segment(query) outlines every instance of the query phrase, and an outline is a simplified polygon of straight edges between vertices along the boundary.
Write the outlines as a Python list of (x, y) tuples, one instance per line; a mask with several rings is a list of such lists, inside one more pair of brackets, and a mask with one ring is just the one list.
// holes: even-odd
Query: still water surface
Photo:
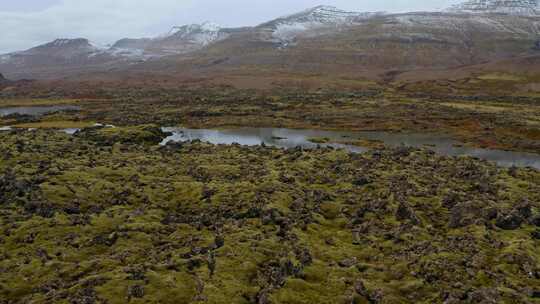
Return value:
[[(163, 128), (164, 131), (174, 133), (162, 142), (162, 145), (170, 141), (181, 142), (197, 140), (214, 144), (230, 144), (237, 143), (243, 145), (252, 146), (264, 144), (281, 148), (289, 148), (302, 147), (307, 149), (329, 146), (337, 148), (343, 148), (355, 153), (364, 152), (369, 148), (338, 143), (345, 141), (363, 139), (383, 141), (385, 145), (392, 147), (407, 146), (428, 148), (442, 155), (453, 156), (465, 155), (496, 162), (502, 166), (532, 167), (540, 169), (540, 155), (538, 154), (466, 147), (459, 142), (446, 135), (413, 133), (365, 132), (331, 131), (275, 128), (248, 128), (216, 130), (212, 129)], [(308, 140), (312, 138), (328, 138), (328, 143), (319, 145)]]
[(60, 111), (64, 111), (68, 110), (77, 111), (81, 109), (79, 106), (71, 106), (48, 106), (26, 107), (20, 107), (0, 108), (0, 117), (16, 114), (23, 115), (38, 116), (49, 113)]

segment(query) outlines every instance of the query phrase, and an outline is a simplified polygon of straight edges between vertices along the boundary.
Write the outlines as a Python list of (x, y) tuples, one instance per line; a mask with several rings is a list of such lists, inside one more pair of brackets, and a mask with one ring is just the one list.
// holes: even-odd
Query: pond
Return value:
[[(442, 155), (453, 156), (458, 156), (462, 155), (475, 157), (495, 162), (502, 166), (533, 167), (540, 170), (540, 154), (517, 152), (469, 147), (464, 146), (459, 142), (447, 135), (412, 133), (366, 132), (331, 131), (275, 128), (248, 128), (216, 130), (212, 129), (166, 128), (162, 130), (173, 134), (165, 139), (162, 144), (172, 141), (179, 142), (198, 140), (215, 144), (230, 144), (237, 143), (242, 145), (253, 146), (262, 144), (282, 148), (291, 148), (300, 147), (311, 149), (318, 146), (327, 147), (343, 148), (351, 152), (356, 153), (367, 151), (368, 147), (346, 144), (342, 142), (358, 140), (368, 140), (379, 141), (390, 147), (408, 146), (413, 147), (420, 147), (430, 149)], [(318, 144), (309, 140), (325, 138), (325, 143)]]
[(0, 108), (0, 117), (16, 114), (23, 115), (38, 116), (50, 113), (61, 111), (77, 111), (82, 108), (78, 106), (73, 106), (67, 105), (65, 106), (47, 106), (25, 107), (18, 107)]

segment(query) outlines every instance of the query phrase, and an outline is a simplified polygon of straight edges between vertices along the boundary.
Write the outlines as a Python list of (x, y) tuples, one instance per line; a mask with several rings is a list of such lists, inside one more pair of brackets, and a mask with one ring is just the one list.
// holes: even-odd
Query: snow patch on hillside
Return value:
[(304, 23), (298, 23), (288, 24), (284, 23), (286, 24), (281, 24), (277, 25), (272, 35), (275, 38), (280, 41), (291, 41), (295, 39), (299, 35), (309, 29), (313, 29), (321, 25), (317, 23), (306, 24)]
[(201, 24), (195, 24), (180, 26), (173, 27), (168, 34), (156, 39), (170, 39), (170, 38), (186, 40), (190, 42), (204, 46), (208, 45), (218, 40), (223, 37), (223, 33), (221, 31), (221, 27), (217, 23), (206, 22)]
[(12, 55), (11, 54), (8, 54), (4, 55), (0, 55), (0, 63), (6, 63), (10, 61), (12, 57)]

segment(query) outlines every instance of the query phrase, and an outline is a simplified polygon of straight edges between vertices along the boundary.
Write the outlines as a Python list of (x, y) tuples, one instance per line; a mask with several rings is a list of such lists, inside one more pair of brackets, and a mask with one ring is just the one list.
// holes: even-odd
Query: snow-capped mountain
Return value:
[(538, 0), (471, 0), (460, 4), (455, 5), (448, 10), (452, 12), (482, 14), (493, 13), (528, 16), (536, 16), (540, 14), (540, 10)]
[(299, 23), (310, 23), (331, 24), (340, 23), (348, 21), (352, 21), (356, 18), (360, 16), (364, 16), (369, 13), (362, 13), (346, 11), (337, 8), (332, 6), (316, 6), (316, 7), (305, 10), (301, 12), (279, 18), (268, 23), (267, 24)]
[(81, 38), (75, 39), (57, 39), (49, 43), (44, 44), (17, 54), (25, 54), (29, 55), (36, 54), (42, 54), (46, 53), (52, 55), (68, 58), (80, 55), (87, 55), (92, 54), (100, 50), (97, 46), (93, 45), (89, 40)]
[(198, 43), (202, 45), (207, 45), (219, 39), (220, 37), (221, 26), (216, 23), (207, 22), (200, 24), (194, 24), (181, 26), (177, 26), (173, 27), (169, 33), (165, 38), (188, 39), (194, 42)]
[(195, 51), (205, 47), (215, 42), (226, 38), (227, 35), (218, 24), (206, 22), (201, 24), (193, 24), (173, 27), (168, 33), (154, 38), (130, 39), (126, 38), (118, 41), (108, 50), (109, 54), (117, 56), (122, 56), (132, 58), (143, 59), (158, 58), (166, 55), (183, 54)]
[(51, 42), (23, 51), (0, 55), (0, 71), (12, 71), (16, 78), (30, 78), (36, 70), (49, 75), (50, 70), (61, 69), (68, 71), (76, 71), (88, 69), (99, 69), (130, 65), (153, 59), (158, 59), (164, 56), (184, 54), (197, 51), (227, 37), (228, 33), (219, 26), (213, 23), (203, 23), (174, 27), (167, 33), (154, 38), (131, 39), (127, 38), (119, 40), (109, 47), (100, 47), (83, 38), (71, 39), (57, 39)]
[(154, 39), (150, 49), (160, 49), (168, 53), (186, 53), (200, 49), (213, 43), (226, 38), (227, 34), (223, 32), (221, 27), (214, 23), (208, 23), (186, 25), (172, 28), (168, 35)]
[(0, 56), (0, 64), (8, 65), (16, 68), (23, 69), (29, 66), (57, 64), (86, 64), (96, 60), (103, 60), (103, 49), (93, 44), (88, 40), (83, 38), (69, 39), (62, 38), (35, 47), (24, 51), (10, 53)]
[(282, 44), (282, 47), (287, 46), (300, 36), (316, 36), (326, 33), (325, 29), (334, 30), (353, 25), (366, 19), (383, 14), (367, 12), (365, 13), (345, 11), (332, 6), (318, 6), (292, 15), (282, 17), (260, 25), (258, 27), (266, 30), (271, 33), (271, 40)]
[(540, 50), (540, 19), (537, 0), (470, 0), (444, 11), (401, 13), (396, 14), (376, 12), (351, 12), (328, 6), (319, 6), (297, 13), (272, 20), (254, 27), (232, 28), (223, 28), (213, 23), (194, 24), (174, 27), (165, 34), (155, 37), (118, 40), (109, 47), (100, 47), (85, 39), (59, 39), (28, 50), (0, 56), (0, 69), (9, 79), (65, 77), (82, 73), (118, 71), (135, 71), (167, 70), (175, 73), (178, 66), (169, 64), (176, 61), (190, 63), (181, 66), (184, 71), (190, 65), (194, 68), (256, 66), (266, 65), (269, 70), (275, 66), (298, 69), (316, 70), (321, 66), (333, 67), (342, 64), (344, 68), (412, 69), (419, 67), (441, 67), (461, 66), (535, 53)]

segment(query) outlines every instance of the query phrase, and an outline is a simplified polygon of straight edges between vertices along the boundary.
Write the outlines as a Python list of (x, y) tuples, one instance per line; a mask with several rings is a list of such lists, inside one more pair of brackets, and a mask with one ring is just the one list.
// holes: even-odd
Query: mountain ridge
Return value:
[(540, 10), (538, 0), (471, 0), (452, 6), (448, 10), (452, 12), (467, 13), (499, 13), (515, 15), (532, 16), (537, 16), (540, 14)]
[(0, 55), (0, 70), (13, 79), (24, 78), (52, 78), (77, 76), (90, 73), (127, 73), (154, 72), (176, 74), (180, 72), (197, 74), (204, 70), (258, 68), (274, 70), (285, 69), (296, 71), (321, 73), (336, 70), (376, 70), (380, 74), (390, 70), (413, 70), (421, 68), (447, 68), (480, 63), (536, 53), (540, 48), (540, 16), (493, 13), (474, 13), (453, 11), (398, 13), (368, 12), (351, 12), (328, 6), (318, 6), (297, 13), (277, 18), (253, 27), (226, 28), (210, 22), (172, 27), (166, 34), (149, 38), (122, 38), (107, 48), (97, 47), (85, 38), (61, 39), (24, 51)]

